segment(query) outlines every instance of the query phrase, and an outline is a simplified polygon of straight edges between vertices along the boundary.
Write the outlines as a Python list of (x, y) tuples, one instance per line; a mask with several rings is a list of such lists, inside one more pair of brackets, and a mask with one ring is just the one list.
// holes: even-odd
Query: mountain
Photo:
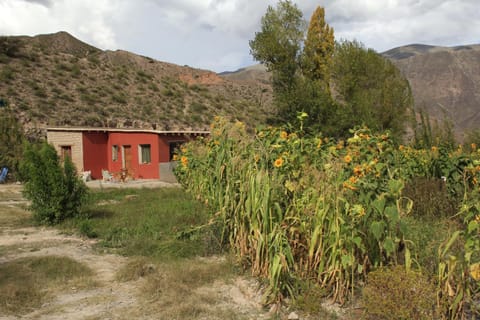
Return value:
[[(163, 62), (122, 50), (112, 51), (103, 51), (79, 40), (64, 31), (59, 33), (30, 37), (26, 36), (0, 37), (0, 108), (7, 103), (14, 110), (30, 135), (41, 135), (47, 125), (61, 126), (66, 125), (150, 128), (165, 130), (206, 129), (215, 115), (223, 115), (232, 119), (246, 122), (250, 126), (265, 122), (272, 109), (272, 92), (270, 75), (261, 64), (219, 74), (209, 71)], [(395, 63), (411, 84), (417, 110), (424, 108), (433, 120), (446, 117), (451, 120), (457, 135), (461, 139), (464, 132), (480, 127), (480, 45), (447, 47), (413, 44), (392, 49), (381, 54)]]
[(265, 66), (261, 64), (258, 64), (239, 69), (233, 72), (223, 72), (219, 74), (221, 76), (226, 79), (229, 79), (235, 81), (251, 81), (256, 82), (256, 81), (268, 84), (270, 85), (271, 77), (267, 70)]
[(6, 104), (15, 111), (29, 135), (41, 135), (47, 125), (155, 128), (160, 130), (207, 129), (214, 115), (223, 115), (235, 120), (243, 121), (252, 126), (264, 122), (271, 106), (271, 87), (267, 83), (232, 81), (213, 72), (159, 61), (122, 50), (104, 51), (82, 42), (64, 31), (53, 34), (33, 36), (0, 36), (0, 107)]
[(479, 128), (480, 124), (480, 45), (473, 45), (450, 47), (431, 46), (418, 44), (414, 44), (392, 49), (383, 53), (385, 57), (389, 58), (401, 71), (408, 80), (412, 90), (417, 110), (421, 108), (426, 110), (430, 117), (441, 120), (445, 117), (451, 120), (458, 137), (462, 138), (464, 132)]

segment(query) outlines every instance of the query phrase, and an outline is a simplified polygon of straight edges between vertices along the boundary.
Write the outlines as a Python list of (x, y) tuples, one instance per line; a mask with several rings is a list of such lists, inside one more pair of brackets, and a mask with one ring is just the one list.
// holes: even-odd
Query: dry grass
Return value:
[(82, 286), (84, 287), (95, 284), (90, 279), (92, 272), (87, 266), (67, 257), (51, 256), (23, 258), (0, 264), (0, 313), (20, 315), (31, 311), (40, 306), (51, 298), (51, 292), (57, 292), (71, 286)]
[[(183, 260), (176, 260), (165, 263), (155, 264), (144, 258), (138, 258), (129, 263), (117, 273), (117, 279), (124, 281), (136, 281), (143, 278), (140, 288), (143, 304), (141, 308), (145, 312), (141, 315), (149, 317), (154, 316), (161, 319), (251, 319), (252, 315), (247, 312), (243, 313), (236, 309), (229, 296), (225, 292), (236, 275), (232, 262), (224, 258), (212, 257), (208, 258), (195, 258)], [(139, 316), (138, 309), (134, 315)]]

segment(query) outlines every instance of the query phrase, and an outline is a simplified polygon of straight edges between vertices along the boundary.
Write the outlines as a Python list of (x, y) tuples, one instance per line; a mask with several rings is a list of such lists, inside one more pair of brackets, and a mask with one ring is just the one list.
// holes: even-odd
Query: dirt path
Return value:
[[(21, 194), (21, 186), (15, 185), (6, 186), (0, 184), (0, 265), (20, 258), (44, 256), (61, 256), (68, 257), (88, 266), (95, 272), (90, 281), (94, 284), (81, 289), (73, 285), (54, 293), (54, 298), (30, 313), (19, 316), (4, 316), (0, 315), (0, 319), (143, 319), (159, 319), (158, 315), (153, 315), (148, 311), (148, 307), (162, 303), (162, 297), (157, 301), (146, 301), (141, 291), (145, 286), (146, 279), (142, 278), (130, 281), (120, 281), (116, 279), (117, 272), (128, 263), (129, 258), (107, 253), (101, 253), (93, 248), (97, 241), (76, 236), (63, 234), (55, 228), (37, 227), (20, 227), (8, 222), (8, 215), (2, 215), (2, 209), (5, 213), (9, 207), (19, 209), (24, 203)], [(213, 307), (227, 310), (227, 318), (242, 319), (266, 319), (270, 317), (260, 308), (259, 297), (254, 284), (248, 280), (239, 277), (228, 281), (217, 281), (207, 287), (196, 289), (201, 297), (210, 297), (209, 308)], [(220, 317), (208, 317), (201, 316), (194, 319), (220, 319)]]

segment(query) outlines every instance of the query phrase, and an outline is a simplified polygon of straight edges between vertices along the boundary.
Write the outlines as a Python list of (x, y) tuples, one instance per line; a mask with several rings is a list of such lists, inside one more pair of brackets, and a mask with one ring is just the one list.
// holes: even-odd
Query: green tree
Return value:
[[(13, 175), (17, 174), (19, 162), (22, 156), (23, 150), (23, 141), (25, 139), (22, 126), (11, 109), (9, 108), (7, 103), (4, 103), (4, 105), (0, 107), (0, 167), (6, 166)], [(0, 99), (2, 101), (6, 100)]]
[(303, 43), (305, 24), (302, 13), (295, 4), (287, 0), (279, 2), (276, 8), (269, 6), (266, 13), (262, 18), (261, 23), (261, 31), (256, 33), (254, 40), (250, 41), (251, 53), (256, 60), (262, 62), (273, 75), (273, 86), (279, 89), (287, 89), (291, 87), (295, 79), (299, 66), (299, 61), (301, 57), (301, 50)]
[(344, 110), (349, 116), (350, 127), (358, 125), (365, 125), (375, 131), (390, 130), (395, 137), (399, 138), (403, 135), (408, 114), (413, 106), (413, 100), (409, 84), (392, 62), (384, 58), (373, 50), (364, 48), (358, 41), (345, 41), (336, 44), (332, 74), (338, 100)]
[(304, 50), (304, 73), (307, 78), (314, 80), (320, 80), (328, 87), (330, 79), (330, 71), (335, 47), (334, 30), (325, 22), (325, 11), (323, 7), (318, 6), (311, 18), (308, 29)]
[(40, 145), (35, 145), (27, 143), (25, 146), (24, 157), (21, 163), (22, 176), (26, 178), (24, 189), (24, 194), (27, 199), (31, 200), (30, 208), (36, 221), (43, 224), (56, 224), (67, 218), (78, 216), (81, 212), (81, 208), (85, 204), (87, 197), (87, 187), (78, 176), (74, 166), (70, 158), (66, 157), (62, 165), (58, 156), (53, 146), (45, 142)]
[(268, 71), (272, 72), (272, 78), (275, 102), (277, 105), (279, 121), (287, 121), (291, 120), (290, 115), (296, 113), (292, 105), (294, 102), (297, 81), (300, 74), (300, 63), (306, 23), (304, 21), (302, 13), (295, 4), (288, 0), (279, 2), (276, 8), (269, 6), (266, 13), (262, 18), (261, 23), (261, 31), (256, 33), (254, 40), (250, 41), (251, 53), (254, 59), (264, 64)]
[(335, 45), (333, 29), (325, 22), (325, 10), (319, 6), (313, 14), (307, 29), (302, 13), (297, 6), (288, 0), (278, 2), (276, 8), (269, 6), (261, 24), (261, 31), (256, 33), (254, 40), (250, 41), (251, 53), (256, 60), (264, 64), (272, 74), (274, 98), (277, 111), (273, 122), (296, 124), (297, 114), (303, 112), (309, 116), (302, 121), (306, 133), (321, 131), (326, 134), (340, 137), (348, 134), (348, 129), (358, 125), (366, 125), (373, 130), (383, 131), (389, 129), (398, 138), (403, 132), (408, 109), (414, 103), (408, 83), (393, 64), (372, 50), (367, 50), (358, 42), (342, 42)]

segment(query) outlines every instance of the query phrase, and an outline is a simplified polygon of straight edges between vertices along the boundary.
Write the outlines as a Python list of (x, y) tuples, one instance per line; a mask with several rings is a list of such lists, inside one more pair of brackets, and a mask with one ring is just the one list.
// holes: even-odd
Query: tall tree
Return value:
[(330, 77), (330, 71), (335, 47), (334, 30), (325, 22), (325, 11), (323, 7), (318, 6), (312, 16), (309, 25), (304, 50), (304, 72), (305, 76), (313, 80), (321, 80), (328, 88)]
[(350, 127), (357, 125), (365, 125), (376, 131), (391, 130), (394, 135), (399, 138), (403, 133), (408, 112), (413, 106), (413, 99), (408, 81), (403, 77), (398, 69), (389, 61), (371, 49), (366, 49), (358, 41), (346, 41), (337, 44), (335, 51), (332, 77), (335, 84), (336, 98), (350, 114)]
[(315, 132), (320, 130), (327, 134), (339, 137), (348, 132), (348, 128), (358, 125), (366, 125), (375, 130), (384, 130), (389, 129), (398, 137), (403, 131), (408, 108), (412, 103), (412, 97), (408, 83), (393, 64), (372, 50), (367, 50), (358, 42), (343, 42), (335, 45), (334, 30), (325, 22), (325, 10), (319, 6), (313, 14), (307, 30), (301, 11), (291, 1), (281, 0), (275, 8), (269, 6), (261, 22), (261, 31), (256, 33), (254, 40), (250, 41), (251, 53), (256, 60), (264, 64), (272, 74), (273, 81), (274, 99), (277, 109), (276, 122), (295, 124), (298, 112), (307, 112), (308, 118), (303, 120), (305, 131)]
[(256, 33), (254, 40), (250, 40), (251, 53), (256, 60), (264, 64), (273, 74), (274, 87), (281, 89), (287, 89), (291, 87), (298, 69), (305, 28), (305, 23), (302, 13), (295, 4), (288, 0), (279, 2), (276, 8), (269, 6), (266, 13), (262, 18), (261, 23), (261, 31)]
[(291, 114), (295, 114), (295, 110), (298, 106), (293, 105), (297, 82), (301, 71), (299, 67), (302, 53), (302, 49), (306, 24), (302, 13), (295, 4), (290, 1), (286, 0), (278, 3), (276, 7), (269, 6), (266, 13), (262, 18), (261, 23), (261, 31), (257, 32), (254, 39), (250, 41), (251, 53), (254, 59), (264, 64), (272, 74), (272, 78), (275, 103), (277, 106), (277, 113), (274, 117), (274, 121), (287, 122), (292, 121)]

